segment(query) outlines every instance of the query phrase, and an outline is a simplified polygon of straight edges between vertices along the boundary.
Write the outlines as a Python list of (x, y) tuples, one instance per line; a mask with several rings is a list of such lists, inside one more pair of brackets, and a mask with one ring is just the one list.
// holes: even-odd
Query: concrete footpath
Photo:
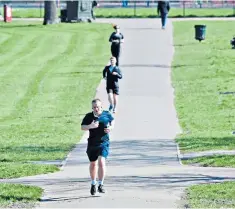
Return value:
[[(227, 168), (205, 168), (189, 166), (182, 166), (179, 162), (177, 154), (177, 147), (174, 141), (175, 137), (180, 131), (174, 107), (174, 93), (171, 85), (170, 74), (170, 67), (174, 51), (172, 36), (172, 26), (170, 21), (166, 31), (161, 30), (159, 19), (122, 19), (116, 20), (112, 19), (102, 20), (100, 22), (118, 23), (125, 38), (122, 56), (120, 61), (123, 74), (123, 79), (120, 84), (120, 101), (118, 111), (116, 115), (116, 126), (111, 136), (111, 153), (107, 163), (108, 168), (105, 183), (108, 193), (103, 195), (90, 196), (90, 180), (88, 170), (88, 160), (85, 153), (86, 147), (86, 135), (69, 156), (62, 170), (56, 173), (16, 179), (7, 181), (41, 186), (45, 191), (39, 208), (139, 208), (177, 208), (183, 205), (181, 199), (186, 187), (195, 184), (235, 180), (235, 169)], [(104, 82), (103, 80), (97, 90), (97, 96), (104, 100), (104, 106), (108, 108)]]

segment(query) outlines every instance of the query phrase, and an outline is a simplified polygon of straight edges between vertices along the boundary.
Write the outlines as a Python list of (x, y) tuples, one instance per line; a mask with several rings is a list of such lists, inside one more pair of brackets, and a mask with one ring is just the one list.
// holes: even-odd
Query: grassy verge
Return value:
[[(155, 8), (136, 8), (136, 10), (133, 9), (135, 8), (95, 8), (95, 13), (97, 18), (134, 18), (132, 17), (139, 18), (155, 18), (157, 14), (157, 9)], [(185, 9), (185, 13), (183, 9), (184, 8), (172, 8), (169, 14), (169, 17), (228, 17), (235, 16), (234, 12), (232, 8), (224, 9), (213, 9), (215, 8), (209, 9), (193, 9), (189, 8)], [(34, 9), (33, 8), (29, 9), (21, 9), (13, 8), (13, 12), (12, 13), (14, 18), (39, 18), (44, 16), (44, 8)], [(60, 11), (58, 9), (58, 16), (60, 15)]]
[[(12, 12), (12, 16), (15, 18), (43, 18), (44, 16), (44, 8), (37, 8), (39, 9), (35, 8), (13, 8)], [(60, 15), (60, 11), (58, 10), (57, 9), (57, 13), (58, 17)]]
[(38, 200), (40, 200), (40, 198), (42, 194), (42, 189), (37, 187), (32, 186), (28, 186), (15, 184), (0, 184), (0, 203), (1, 207), (23, 208), (25, 208), (26, 205), (29, 208), (31, 208), (35, 206)]
[[(102, 8), (96, 8), (95, 11), (97, 17), (108, 18), (112, 18), (116, 17), (119, 18), (131, 18), (135, 17), (142, 18), (155, 18), (157, 14), (157, 8), (136, 8), (136, 10), (133, 9), (135, 8), (108, 8), (110, 9)], [(172, 8), (169, 14), (169, 17), (226, 17), (233, 16), (233, 10), (232, 8), (228, 9), (189, 9), (191, 8), (186, 9), (184, 14), (183, 8)]]
[(79, 140), (82, 134), (80, 128), (80, 122), (86, 112), (90, 110), (90, 101), (94, 97), (96, 88), (101, 78), (101, 72), (109, 57), (109, 47), (108, 38), (112, 29), (109, 25), (101, 24), (62, 24), (45, 27), (40, 23), (17, 23), (7, 24), (1, 23), (0, 52), (0, 98), (1, 102), (0, 123), (1, 132), (0, 139), (0, 178), (10, 178), (33, 175), (51, 172), (58, 170), (56, 166), (48, 165), (30, 164), (29, 161), (50, 160), (63, 160), (69, 152)]
[(204, 167), (235, 167), (235, 157), (233, 156), (215, 155), (216, 156), (204, 157), (199, 157), (188, 160), (183, 160), (183, 163), (186, 164), (191, 164), (189, 165), (197, 164)]
[(192, 186), (187, 189), (187, 194), (186, 198), (188, 199), (188, 204), (189, 208), (235, 208), (235, 182), (226, 182), (222, 183), (210, 184), (205, 184)]
[[(106, 63), (109, 57), (109, 47), (108, 38), (112, 29), (109, 25), (101, 24), (65, 24), (53, 25), (46, 27), (41, 23), (27, 22), (15, 23), (8, 24), (0, 23), (1, 32), (0, 43), (0, 98), (1, 102), (0, 123), (1, 132), (0, 139), (0, 178), (11, 178), (41, 174), (57, 171), (58, 167), (51, 165), (30, 164), (29, 161), (50, 160), (63, 160), (69, 152), (79, 140), (82, 134), (80, 128), (80, 122), (86, 112), (90, 110), (90, 101), (94, 97), (96, 88), (101, 78), (101, 70)], [(40, 197), (42, 192), (40, 188), (9, 184), (0, 184), (0, 205), (9, 207), (13, 206), (22, 207), (26, 205), (34, 204)]]
[[(231, 134), (235, 127), (235, 99), (234, 101), (235, 82), (234, 75), (235, 61), (234, 50), (231, 49), (230, 42), (234, 33), (233, 29), (234, 25), (233, 21), (204, 22), (188, 21), (186, 22), (174, 22), (174, 32), (175, 54), (173, 65), (173, 69), (172, 78), (176, 96), (175, 101), (180, 124), (183, 130), (182, 134), (178, 136), (176, 140), (179, 144), (181, 152), (203, 151), (210, 150), (230, 150), (235, 149), (235, 136)], [(207, 24), (206, 40), (200, 43), (194, 39), (194, 24)], [(232, 164), (226, 164), (227, 157), (219, 158), (215, 156), (213, 165), (219, 165), (223, 164), (229, 166), (235, 165), (233, 161), (228, 161)], [(208, 158), (204, 158), (205, 163)]]

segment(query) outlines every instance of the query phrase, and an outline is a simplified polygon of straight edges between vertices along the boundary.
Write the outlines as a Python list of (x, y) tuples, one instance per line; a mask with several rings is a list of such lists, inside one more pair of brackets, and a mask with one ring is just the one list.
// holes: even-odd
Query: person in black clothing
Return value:
[(92, 5), (91, 12), (92, 18), (95, 20), (96, 19), (94, 13), (94, 7), (97, 7), (98, 6), (98, 2), (96, 1), (92, 1)]
[[(110, 112), (103, 110), (102, 105), (100, 99), (94, 99), (92, 102), (92, 107), (93, 111), (86, 114), (82, 121), (81, 126), (81, 130), (89, 131), (89, 135), (87, 147), (87, 153), (90, 163), (90, 167), (91, 187), (90, 191), (91, 195), (96, 195), (96, 182), (97, 170), (98, 172), (98, 181), (99, 179), (98, 188), (98, 193), (106, 193), (103, 185), (105, 174), (106, 167), (105, 164), (105, 160), (109, 154), (109, 135), (110, 131), (114, 128), (114, 119)], [(98, 169), (97, 166), (97, 161), (98, 163)]]
[(120, 27), (117, 25), (114, 26), (115, 32), (112, 33), (109, 39), (109, 42), (113, 43), (111, 45), (111, 49), (112, 57), (113, 55), (116, 59), (116, 65), (119, 66), (119, 59), (121, 52), (121, 45), (124, 41), (124, 37), (122, 33), (120, 33)]
[(109, 111), (113, 111), (115, 114), (118, 101), (119, 89), (119, 85), (118, 80), (121, 79), (122, 79), (122, 73), (118, 66), (116, 66), (116, 59), (115, 57), (111, 57), (110, 59), (111, 65), (105, 66), (104, 70), (103, 71), (103, 78), (106, 79), (106, 88), (108, 95), (108, 99), (110, 104), (109, 109)]
[(164, 0), (166, 1), (158, 1), (158, 8), (157, 10), (159, 15), (160, 12), (161, 17), (162, 29), (165, 29), (166, 26), (167, 16), (170, 10), (170, 4), (168, 0)]

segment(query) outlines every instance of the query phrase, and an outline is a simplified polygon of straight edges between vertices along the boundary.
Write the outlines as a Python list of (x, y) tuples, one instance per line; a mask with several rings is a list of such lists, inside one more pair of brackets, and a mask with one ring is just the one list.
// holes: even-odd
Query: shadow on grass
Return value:
[(12, 200), (17, 201), (21, 201), (28, 202), (33, 201), (37, 201), (41, 200), (39, 198), (37, 199), (30, 198), (25, 196), (21, 197), (15, 196), (15, 195), (13, 196), (9, 195), (5, 195), (1, 194), (0, 196), (0, 200), (1, 199), (8, 201), (12, 201)]
[(184, 137), (176, 139), (177, 143), (178, 142), (180, 149), (181, 150), (184, 152), (206, 151), (217, 150), (229, 150), (234, 149), (235, 145), (235, 136), (221, 137), (200, 137), (195, 136), (191, 137)]
[(43, 25), (37, 24), (26, 24), (28, 25), (24, 24), (26, 25), (17, 25), (19, 24), (15, 25), (11, 25), (5, 24), (7, 25), (2, 24), (1, 23), (0, 28), (39, 28), (43, 27)]
[[(69, 151), (74, 148), (75, 145), (71, 144), (64, 144), (64, 146), (57, 145), (53, 146), (32, 145), (19, 146), (3, 147), (0, 149), (2, 154), (6, 152), (8, 156), (14, 155), (14, 156), (19, 155), (19, 157), (25, 154), (28, 155), (30, 154), (30, 156), (37, 156), (37, 154), (41, 154), (40, 155), (48, 153), (64, 153)], [(8, 162), (8, 161), (7, 157), (6, 159), (1, 159), (1, 162)], [(16, 159), (13, 161), (17, 161), (17, 159)], [(30, 160), (29, 158), (28, 160)]]
[[(13, 162), (14, 166), (12, 167), (20, 165), (19, 164), (23, 165), (30, 164), (53, 165), (58, 167), (62, 166), (67, 154), (73, 149), (75, 148), (75, 144), (71, 144), (67, 143), (65, 144), (52, 146), (39, 146), (33, 145), (5, 147), (0, 149), (2, 159), (1, 157), (0, 163), (7, 164), (9, 163), (9, 167)], [(57, 156), (56, 158), (54, 157)]]
[(232, 95), (230, 94), (235, 95), (235, 92), (219, 92), (219, 94), (226, 95)]
[(198, 45), (198, 40), (196, 40), (192, 35), (192, 40), (194, 41), (182, 44), (175, 44), (172, 46), (177, 47), (183, 47), (187, 46)]
[(134, 68), (139, 67), (146, 67), (161, 68), (170, 68), (170, 66), (168, 65), (152, 64), (122, 64), (124, 65), (120, 64), (120, 67)]
[(66, 74), (70, 74), (73, 75), (80, 74), (99, 74), (102, 72), (96, 71), (89, 71), (91, 72), (87, 71), (79, 71), (75, 72), (70, 72)]
[(75, 76), (79, 76), (81, 74), (102, 74), (102, 71), (76, 71), (74, 72), (69, 72), (59, 73), (55, 73), (55, 75), (67, 76), (71, 76), (71, 77)]
[(41, 118), (52, 119), (64, 118), (68, 118), (67, 117), (69, 118), (72, 117), (85, 116), (86, 114), (87, 113), (82, 113), (80, 114), (69, 115), (55, 116), (51, 116), (43, 117)]
[[(186, 163), (190, 160), (204, 159), (207, 160), (207, 159), (214, 160), (218, 160), (218, 161), (222, 159), (223, 161), (225, 157), (232, 157), (233, 159), (234, 155), (234, 154), (229, 155), (221, 154), (216, 154), (214, 155), (205, 156), (201, 156), (190, 158), (192, 157), (186, 157), (182, 158), (182, 162), (185, 162), (185, 164), (189, 164), (191, 165), (205, 167), (226, 167), (225, 165), (223, 166), (214, 166), (207, 162), (203, 162), (197, 161), (199, 162), (193, 163), (192, 162)], [(233, 166), (228, 166), (228, 168), (235, 167)]]

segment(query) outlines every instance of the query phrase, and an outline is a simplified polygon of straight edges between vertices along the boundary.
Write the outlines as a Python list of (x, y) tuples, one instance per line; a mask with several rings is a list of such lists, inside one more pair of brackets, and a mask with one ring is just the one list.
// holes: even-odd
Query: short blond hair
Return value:
[(100, 99), (98, 98), (92, 100), (92, 104), (99, 102), (102, 103)]

